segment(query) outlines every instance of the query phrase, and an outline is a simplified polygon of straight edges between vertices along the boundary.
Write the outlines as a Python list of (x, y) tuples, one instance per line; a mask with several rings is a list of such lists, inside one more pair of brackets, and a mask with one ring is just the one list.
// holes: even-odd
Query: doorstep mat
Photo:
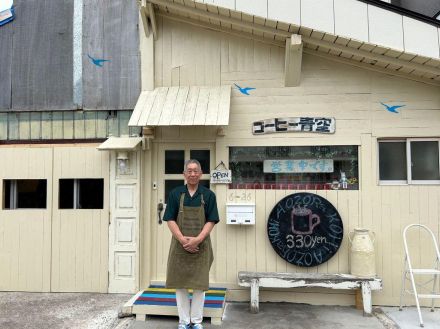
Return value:
[[(167, 289), (161, 285), (151, 285), (141, 293), (132, 305), (145, 305), (168, 306), (176, 306), (175, 289)], [(223, 308), (225, 301), (227, 288), (211, 287), (205, 293), (205, 301), (204, 308)], [(189, 290), (190, 294), (190, 298), (192, 298), (192, 290)]]

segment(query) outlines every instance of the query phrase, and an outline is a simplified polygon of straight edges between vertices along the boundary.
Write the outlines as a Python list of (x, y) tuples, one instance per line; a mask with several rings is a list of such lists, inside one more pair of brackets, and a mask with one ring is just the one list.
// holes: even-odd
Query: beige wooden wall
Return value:
[[(47, 179), (47, 200), (46, 209), (21, 209), (7, 210), (0, 206), (0, 290), (8, 291), (69, 292), (107, 292), (108, 282), (108, 188), (109, 165), (108, 152), (100, 152), (96, 150), (96, 144), (84, 146), (21, 145), (0, 147), (0, 198), (2, 207), (4, 198), (3, 179)], [(95, 210), (81, 209), (58, 209), (58, 190), (60, 178), (104, 178), (104, 209)]]
[(52, 187), (52, 148), (41, 147), (43, 148), (0, 148), (0, 179), (43, 179), (47, 179), (47, 209), (26, 209), (8, 210), (3, 209), (4, 192), (3, 185), (0, 189), (1, 206), (0, 211), (0, 291), (50, 291), (51, 231)]
[[(86, 147), (54, 147), (54, 154), (53, 177), (54, 181), (53, 188), (54, 200), (52, 220), (52, 292), (107, 292), (108, 284), (108, 236), (109, 214), (109, 152), (97, 151), (95, 145)], [(104, 178), (104, 198), (103, 209), (58, 209), (59, 182), (60, 178)]]
[[(317, 267), (306, 269), (288, 264), (273, 251), (266, 236), (266, 220), (272, 208), (282, 197), (296, 191), (246, 190), (228, 190), (226, 186), (215, 186), (221, 219), (214, 232), (215, 261), (211, 272), (212, 282), (231, 287), (230, 299), (249, 299), (248, 291), (238, 289), (236, 276), (239, 270), (348, 273), (349, 269), (349, 253), (348, 232), (361, 225), (376, 232), (376, 261), (377, 273), (384, 281), (384, 290), (374, 295), (374, 304), (398, 304), (403, 257), (403, 244), (401, 236), (404, 226), (410, 223), (425, 223), (439, 236), (440, 228), (439, 202), (440, 198), (440, 186), (378, 186), (377, 138), (386, 137), (440, 137), (440, 91), (437, 87), (353, 67), (315, 56), (304, 54), (300, 87), (283, 88), (284, 48), (222, 33), (204, 30), (190, 25), (159, 18), (159, 38), (155, 45), (155, 86), (186, 85), (237, 84), (243, 87), (256, 87), (249, 97), (232, 88), (230, 123), (226, 130), (226, 136), (216, 138), (215, 163), (228, 162), (228, 146), (286, 145), (359, 145), (360, 191), (315, 191), (334, 204), (343, 219), (345, 236), (340, 250), (330, 261)], [(252, 122), (261, 119), (290, 116), (334, 116), (336, 120), (336, 133), (332, 135), (294, 133), (253, 136), (250, 131)], [(353, 297), (343, 292), (312, 290), (296, 291), (262, 291), (262, 300), (279, 300), (329, 304), (353, 304)], [(165, 279), (166, 259), (169, 237), (166, 227), (145, 234), (152, 240), (151, 249), (144, 247), (144, 252), (154, 260), (141, 279), (142, 284)], [(225, 224), (225, 203), (244, 197), (257, 203), (256, 226), (229, 226)], [(177, 141), (190, 143), (201, 138), (211, 140), (216, 130), (208, 128), (193, 129), (173, 127), (158, 129), (156, 143)], [(389, 113), (379, 102), (405, 105), (398, 114)], [(425, 239), (416, 237), (418, 244), (425, 248), (416, 259), (425, 260), (431, 256), (426, 251)], [(153, 149), (151, 156), (153, 160), (157, 155)]]

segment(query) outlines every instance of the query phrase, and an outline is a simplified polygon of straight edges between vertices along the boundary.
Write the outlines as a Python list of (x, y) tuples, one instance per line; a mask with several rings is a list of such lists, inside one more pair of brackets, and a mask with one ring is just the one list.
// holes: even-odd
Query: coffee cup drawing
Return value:
[(292, 209), (291, 216), (291, 226), (293, 234), (301, 234), (299, 235), (311, 234), (316, 226), (320, 223), (320, 218), (317, 214), (313, 214), (311, 209), (304, 207), (297, 207)]

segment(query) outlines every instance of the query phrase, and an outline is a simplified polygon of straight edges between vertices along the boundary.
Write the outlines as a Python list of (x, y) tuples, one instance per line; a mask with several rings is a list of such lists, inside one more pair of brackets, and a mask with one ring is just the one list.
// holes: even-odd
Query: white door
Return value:
[[(164, 213), (169, 192), (174, 188), (185, 183), (183, 177), (184, 161), (190, 159), (197, 159), (201, 163), (203, 174), (200, 183), (209, 188), (210, 174), (210, 170), (213, 169), (214, 161), (214, 143), (196, 143), (190, 142), (177, 144), (173, 143), (165, 143), (158, 146), (157, 162), (155, 177), (154, 181), (157, 183), (157, 192), (155, 200), (157, 207), (153, 206), (152, 216), (157, 224), (153, 226), (153, 259), (152, 257), (153, 277), (158, 281), (164, 281), (166, 274), (166, 267), (171, 235), (167, 227), (166, 223), (159, 224), (159, 211), (161, 218)], [(159, 210), (163, 204), (163, 211)]]
[(112, 152), (110, 164), (110, 209), (109, 242), (109, 286), (108, 291), (111, 293), (134, 293), (138, 291), (139, 287), (139, 226), (140, 204), (140, 183), (141, 179), (140, 170), (140, 151), (136, 152), (128, 152), (128, 162), (125, 167), (120, 167), (116, 158), (116, 152)]

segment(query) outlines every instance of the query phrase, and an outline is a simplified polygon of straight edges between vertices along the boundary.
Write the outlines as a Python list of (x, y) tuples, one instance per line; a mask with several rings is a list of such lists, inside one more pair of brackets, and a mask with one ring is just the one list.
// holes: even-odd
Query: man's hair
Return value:
[(186, 172), (188, 165), (192, 164), (196, 164), (198, 166), (198, 170), (202, 171), (201, 170), (201, 165), (199, 161), (195, 159), (188, 159), (190, 160), (186, 160), (184, 164), (184, 172)]

